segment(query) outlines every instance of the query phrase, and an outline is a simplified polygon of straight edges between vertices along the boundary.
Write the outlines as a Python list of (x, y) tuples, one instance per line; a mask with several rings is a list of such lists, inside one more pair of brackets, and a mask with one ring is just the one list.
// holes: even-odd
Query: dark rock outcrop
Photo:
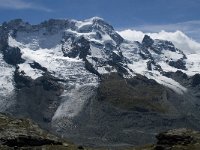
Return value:
[(19, 67), (16, 67), (16, 70), (15, 70), (13, 78), (14, 78), (16, 88), (21, 89), (19, 88), (27, 87), (31, 87), (32, 84), (33, 86), (33, 79), (30, 79), (32, 78), (24, 75), (26, 74), (22, 71), (19, 71)]
[(97, 30), (98, 31), (102, 32), (102, 31), (106, 33), (115, 41), (117, 45), (120, 45), (124, 40), (118, 33), (114, 31), (114, 28), (103, 20), (104, 19), (98, 18), (94, 18), (93, 21), (94, 22), (93, 25), (93, 29)]
[(46, 68), (42, 66), (38, 63), (34, 61), (33, 63), (30, 63), (30, 65), (33, 69), (37, 69), (41, 70), (45, 72), (47, 72), (47, 68)]
[(156, 43), (157, 44), (153, 45), (154, 50), (159, 53), (160, 51), (164, 50), (168, 50), (173, 52), (177, 51), (176, 47), (174, 45), (171, 41), (161, 40), (156, 40), (155, 39)]
[(186, 65), (185, 67), (186, 64), (184, 60), (182, 59), (180, 59), (176, 61), (171, 61), (170, 60), (169, 65), (178, 69), (186, 70)]
[(14, 73), (14, 80), (16, 84), (16, 87), (19, 89), (25, 87), (32, 88), (30, 87), (37, 86), (42, 86), (44, 90), (49, 91), (56, 91), (61, 94), (63, 90), (63, 85), (60, 83), (58, 82), (65, 82), (64, 80), (56, 78), (47, 73), (43, 74), (43, 76), (36, 78), (38, 79), (33, 80), (31, 77), (27, 76), (26, 75), (23, 71), (19, 71), (17, 66), (16, 69)]
[(193, 87), (200, 85), (200, 74), (196, 74), (190, 79), (191, 81), (191, 83)]
[(16, 100), (17, 102), (15, 107), (11, 108), (11, 113), (16, 115), (20, 114), (20, 116), (32, 118), (33, 120), (38, 122), (41, 123), (47, 123), (51, 122), (51, 120), (54, 114), (60, 103), (60, 99), (59, 97), (62, 93), (64, 89), (63, 84), (62, 86), (61, 82), (65, 82), (64, 80), (56, 78), (47, 73), (40, 77), (34, 80), (24, 74), (23, 71), (19, 72), (17, 68), (14, 74), (15, 85), (17, 90), (16, 91)]
[(57, 81), (64, 81), (61, 79), (59, 79), (52, 76), (47, 73), (40, 77), (35, 80), (35, 85), (38, 86), (38, 85), (41, 86), (39, 85), (43, 86), (44, 90), (49, 91), (57, 91), (59, 96), (62, 92), (63, 92), (64, 88), (62, 84)]
[(83, 37), (78, 38), (80, 39), (74, 39), (74, 40), (71, 46), (72, 46), (72, 49), (70, 50), (63, 49), (64, 55), (64, 56), (72, 58), (74, 58), (78, 56), (80, 56), (78, 57), (84, 60), (89, 53), (90, 46), (88, 41)]
[(19, 48), (17, 47), (13, 47), (7, 46), (7, 47), (3, 49), (4, 60), (9, 64), (14, 65), (16, 65), (24, 62), (25, 61), (21, 58), (22, 54)]
[(153, 38), (152, 40), (150, 36), (146, 35), (145, 35), (142, 41), (143, 46), (147, 47), (147, 48), (152, 46), (154, 42)]

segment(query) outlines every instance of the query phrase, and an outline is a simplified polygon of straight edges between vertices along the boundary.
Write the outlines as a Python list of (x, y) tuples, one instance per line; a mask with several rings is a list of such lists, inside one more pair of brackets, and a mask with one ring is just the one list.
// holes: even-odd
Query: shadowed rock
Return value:
[(31, 121), (27, 119), (17, 119), (4, 115), (0, 114), (0, 149), (6, 150), (21, 149), (28, 149), (32, 150), (37, 148), (39, 150), (47, 149), (51, 150), (56, 149), (61, 150), (59, 149), (73, 150), (78, 149), (77, 147), (72, 144), (65, 141), (43, 130), (37, 125)]

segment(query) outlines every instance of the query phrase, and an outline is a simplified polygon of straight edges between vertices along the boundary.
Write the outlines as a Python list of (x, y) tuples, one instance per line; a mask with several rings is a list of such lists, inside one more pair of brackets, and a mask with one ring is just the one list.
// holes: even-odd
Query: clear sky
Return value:
[(200, 38), (197, 33), (200, 33), (200, 0), (0, 0), (0, 22), (8, 21), (8, 20), (16, 18), (21, 18), (31, 23), (35, 24), (50, 18), (65, 18), (81, 20), (95, 16), (98, 16), (103, 18), (109, 23), (113, 25), (117, 30), (129, 28), (141, 30), (151, 32), (156, 32), (162, 29), (169, 31), (177, 30), (181, 30), (185, 32), (191, 36), (195, 39), (199, 40)]

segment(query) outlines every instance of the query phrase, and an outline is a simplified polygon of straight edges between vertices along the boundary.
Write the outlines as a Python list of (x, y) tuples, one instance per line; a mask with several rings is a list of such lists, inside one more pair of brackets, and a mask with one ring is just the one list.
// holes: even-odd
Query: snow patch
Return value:
[[(145, 76), (149, 79), (152, 79), (158, 82), (158, 83), (163, 85), (171, 89), (177, 93), (179, 94), (183, 94), (183, 93), (187, 92), (187, 89), (174, 80), (170, 78), (168, 78), (162, 75), (157, 71), (156, 70), (148, 71), (146, 66), (146, 62), (149, 60), (140, 60), (142, 61), (134, 62), (132, 63), (134, 64), (128, 64), (128, 66), (132, 71), (133, 69), (134, 73), (140, 74)], [(133, 75), (134, 77), (134, 74)]]
[(4, 112), (8, 107), (14, 103), (14, 102), (9, 100), (9, 97), (13, 95), (14, 93), (14, 85), (13, 76), (15, 68), (12, 66), (7, 64), (3, 59), (3, 56), (0, 52), (0, 71), (1, 69), (0, 76), (0, 112)]
[(70, 91), (68, 90), (65, 95), (62, 95), (63, 99), (63, 103), (59, 106), (54, 115), (52, 119), (53, 121), (57, 119), (62, 119), (64, 117), (68, 119), (71, 119), (80, 113), (87, 101), (92, 97), (94, 92), (93, 91), (92, 89), (94, 89), (98, 86), (97, 85), (87, 84), (88, 85), (81, 86), (77, 86), (73, 89)]

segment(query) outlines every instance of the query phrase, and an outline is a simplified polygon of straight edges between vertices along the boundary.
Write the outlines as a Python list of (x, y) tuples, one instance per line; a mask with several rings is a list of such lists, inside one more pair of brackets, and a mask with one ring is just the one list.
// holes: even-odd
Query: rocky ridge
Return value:
[(57, 137), (43, 130), (37, 125), (30, 120), (28, 119), (16, 119), (4, 114), (0, 114), (0, 149), (3, 150), (9, 150), (20, 149), (18, 150), (25, 149), (36, 149), (40, 150), (45, 149), (51, 150), (55, 149), (60, 150), (67, 150), (78, 149), (78, 146), (76, 146), (71, 143)]

